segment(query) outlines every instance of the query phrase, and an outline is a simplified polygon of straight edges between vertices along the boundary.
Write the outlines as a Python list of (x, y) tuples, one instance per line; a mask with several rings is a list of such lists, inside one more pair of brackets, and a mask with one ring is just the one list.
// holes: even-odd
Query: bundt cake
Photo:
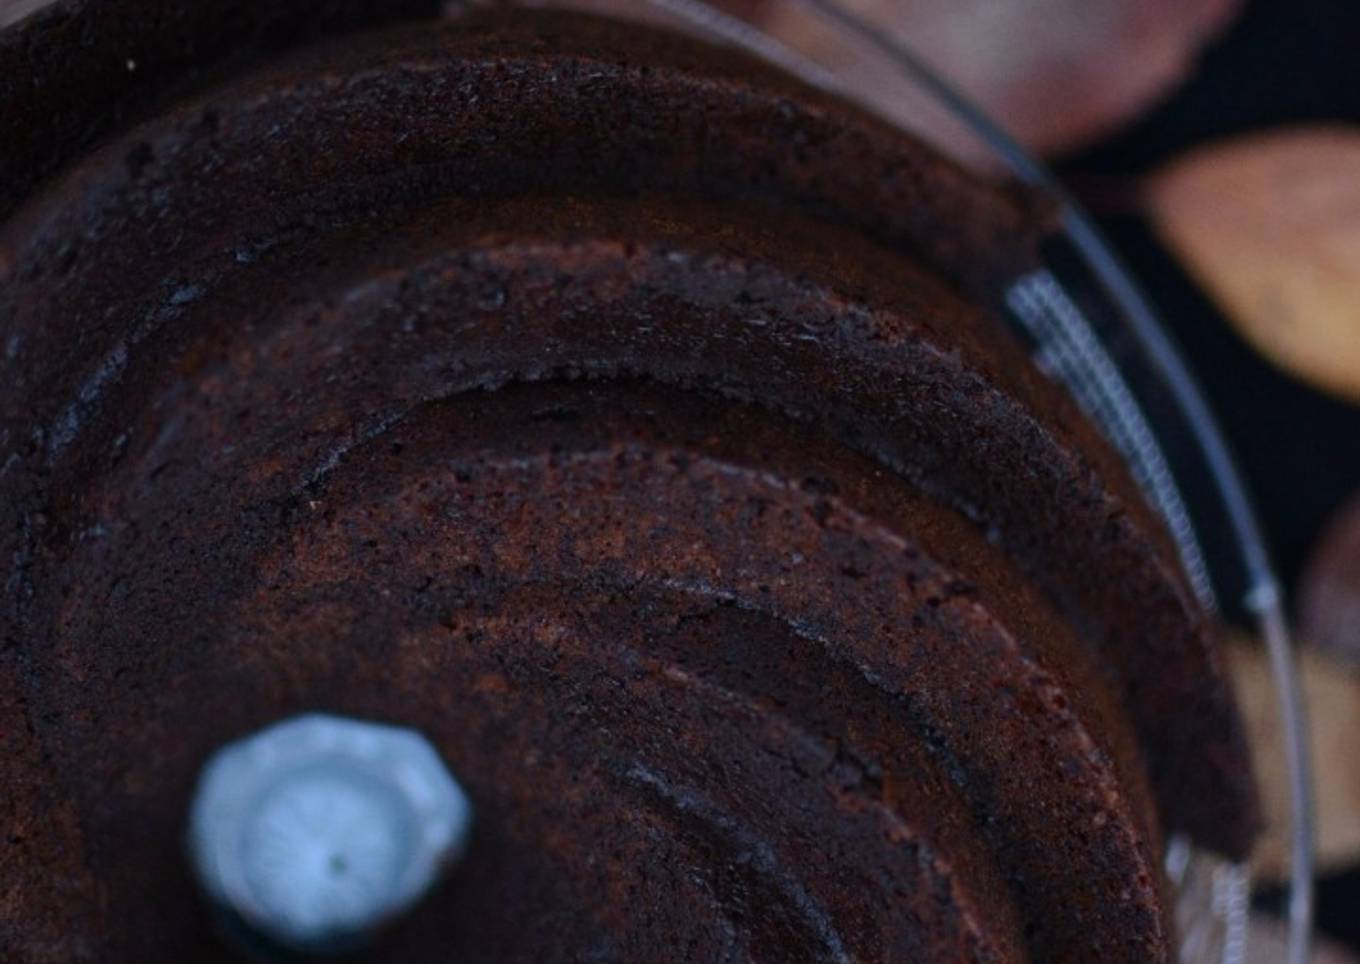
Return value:
[(216, 747), (272, 721), (315, 709), (412, 726), (427, 735), (468, 790), (478, 817), (466, 854), (442, 887), (366, 952), (375, 961), (1172, 961), (1175, 942), (1160, 852), (1169, 831), (1235, 858), (1248, 852), (1258, 818), (1242, 733), (1206, 620), (1188, 590), (1169, 540), (1115, 456), (996, 320), (1002, 285), (1031, 263), (1049, 220), (1027, 195), (984, 185), (891, 127), (740, 54), (662, 31), (560, 12), (499, 9), (381, 26), (434, 10), (433, 3), (65, 0), (0, 34), (0, 164), (0, 541), (6, 568), (0, 624), (0, 958), (12, 961), (231, 961), (184, 861), (184, 825), (197, 770)]

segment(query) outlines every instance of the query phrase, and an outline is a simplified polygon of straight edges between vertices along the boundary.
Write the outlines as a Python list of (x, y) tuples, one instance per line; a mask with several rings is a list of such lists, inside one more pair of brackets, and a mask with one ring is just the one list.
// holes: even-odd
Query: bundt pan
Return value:
[(1172, 832), (1231, 859), (1245, 856), (1259, 826), (1250, 765), (1208, 617), (1188, 585), (1171, 539), (1116, 455), (999, 321), (1005, 285), (1034, 264), (1054, 214), (1031, 193), (987, 185), (890, 125), (742, 53), (652, 28), (560, 11), (493, 9), (442, 17), (432, 2), (61, 0), (0, 34), (0, 548), (6, 560), (0, 646), (0, 958), (14, 962), (225, 961), (276, 950), (243, 939), (196, 883), (184, 840), (199, 771), (216, 749), (280, 720), (315, 711), (412, 728), (425, 736), (466, 793), (475, 815), (460, 857), (437, 889), (352, 954), (373, 961), (1174, 961), (1177, 943), (1162, 848)]

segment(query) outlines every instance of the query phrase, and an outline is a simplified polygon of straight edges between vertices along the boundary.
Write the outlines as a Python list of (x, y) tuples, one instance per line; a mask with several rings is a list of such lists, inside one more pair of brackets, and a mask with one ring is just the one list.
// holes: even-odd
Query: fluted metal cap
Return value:
[(190, 853), (205, 891), (221, 906), (267, 941), (309, 952), (348, 948), (420, 899), (465, 846), (472, 813), (467, 796), (429, 742), (414, 730), (320, 714), (290, 718), (222, 748), (205, 764), (193, 802), (190, 825)]

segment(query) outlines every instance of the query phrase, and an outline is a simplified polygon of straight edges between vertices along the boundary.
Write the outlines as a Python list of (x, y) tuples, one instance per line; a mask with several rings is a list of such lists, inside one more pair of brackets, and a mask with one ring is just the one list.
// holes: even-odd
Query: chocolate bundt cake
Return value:
[(867, 114), (732, 51), (656, 30), (577, 15), (504, 9), (392, 25), (435, 4), (66, 0), (0, 34), (0, 162), (0, 545), (6, 564), (0, 631), (0, 958), (11, 961), (232, 961), (184, 859), (184, 826), (198, 769), (215, 748), (275, 720), (316, 709), (410, 726), (426, 734), (466, 788), (478, 815), (467, 851), (444, 885), (367, 952), (372, 961), (1172, 961), (1175, 935), (1159, 855), (1173, 830), (1233, 858), (1248, 852), (1258, 814), (1231, 691), (1168, 538), (1114, 455), (1059, 390), (1039, 377), (995, 317), (1002, 285), (1032, 262), (1046, 214), (1023, 195), (989, 187)]

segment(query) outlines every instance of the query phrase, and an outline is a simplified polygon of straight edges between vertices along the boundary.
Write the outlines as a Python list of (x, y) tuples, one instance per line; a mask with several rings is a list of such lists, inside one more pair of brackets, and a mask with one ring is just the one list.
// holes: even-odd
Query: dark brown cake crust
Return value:
[[(470, 781), (491, 828), (466, 873), (384, 953), (419, 960), (453, 918), (470, 957), (542, 953), (629, 959), (692, 934), (694, 960), (763, 959), (1163, 960), (1171, 953), (1156, 861), (1161, 840), (1140, 774), (1150, 763), (1168, 821), (1236, 853), (1255, 821), (1247, 767), (1228, 692), (1162, 535), (1112, 457), (1053, 390), (1025, 370), (992, 323), (902, 249), (963, 285), (983, 287), (1013, 268), (1025, 210), (850, 110), (721, 52), (589, 20), (517, 17), (374, 34), (305, 52), (174, 109), (93, 155), (0, 228), (0, 481), (8, 580), (0, 674), (0, 781), (17, 789), (4, 818), (21, 831), (0, 860), (0, 940), (21, 933), (26, 960), (198, 953), (203, 934), (183, 886), (153, 913), (131, 900), (181, 875), (174, 832), (197, 764), (212, 746), (283, 713), (320, 707), (418, 724)], [(814, 856), (809, 840), (842, 848), (837, 880)], [(576, 772), (587, 775), (579, 795), (544, 801)], [(1135, 715), (1141, 750), (1123, 726), (1121, 701)], [(825, 704), (807, 691), (808, 676), (828, 681)], [(984, 532), (1044, 589), (1036, 594)], [(773, 768), (808, 752), (824, 763)]]
[[(840, 946), (855, 959), (1010, 960), (1023, 945), (1041, 959), (1168, 960), (1156, 881), (1156, 835), (1143, 822), (1135, 770), (1130, 803), (1109, 761), (1130, 749), (1091, 738), (1079, 718), (1101, 725), (1100, 682), (1077, 645), (962, 520), (897, 490), (883, 491), (872, 464), (755, 413), (656, 389), (548, 388), (465, 395), (427, 406), (349, 449), (294, 496), (279, 491), (316, 459), (292, 444), (318, 413), (302, 405), (293, 424), (223, 455), (272, 467), (265, 475), (224, 472), (219, 457), (161, 467), (165, 444), (211, 453), (234, 428), (244, 380), (219, 370), (181, 411), (173, 439), (126, 454), (98, 498), (117, 526), (72, 554), (50, 592), (70, 633), (29, 684), (59, 707), (89, 700), (91, 717), (72, 714), (48, 742), (105, 852), (102, 879), (120, 932), (157, 943), (116, 947), (126, 956), (188, 953), (188, 935), (155, 921), (193, 919), (117, 895), (142, 895), (175, 870), (178, 854), (158, 830), (180, 811), (183, 790), (156, 774), (186, 770), (224, 735), (316, 703), (361, 715), (400, 712), (433, 736), (478, 801), (493, 836), (515, 838), (515, 866), (467, 867), (460, 874), (526, 873), (518, 864), (538, 849), (575, 900), (595, 893), (571, 871), (594, 867), (625, 876), (589, 903), (618, 960), (676, 947), (685, 921), (725, 921), (743, 940), (733, 949), (701, 931), (694, 959), (823, 960)], [(534, 801), (544, 788), (555, 798), (569, 779), (489, 761), (555, 754), (566, 737), (590, 745), (569, 755), (574, 773), (590, 758), (673, 798), (735, 793), (711, 819), (749, 847), (809, 820), (801, 834), (841, 856), (827, 865), (805, 849), (787, 851), (755, 932), (740, 929), (741, 908), (660, 891), (646, 903), (676, 914), (670, 924), (606, 897), (655, 885), (627, 876), (667, 863), (656, 853), (620, 851), (588, 812), (635, 806), (596, 789), (570, 813)], [(845, 812), (809, 812), (818, 795), (787, 790), (800, 808), (771, 818), (759, 756), (742, 757), (741, 726), (716, 727), (712, 692), (692, 694), (692, 719), (638, 681), (606, 715), (591, 680), (629, 675), (611, 664), (616, 633), (672, 683), (718, 677), (757, 699), (742, 716), (827, 735), (859, 774), (854, 784), (893, 815), (892, 839), (915, 840), (942, 882), (921, 885), (880, 848), (885, 830), (858, 830)], [(443, 906), (439, 920), (471, 941), (504, 939), (515, 923), (564, 912), (520, 900), (490, 919), (486, 908)], [(819, 911), (776, 941), (759, 930), (782, 919), (776, 892), (814, 895)], [(156, 720), (128, 721), (127, 679), (157, 692)], [(492, 685), (522, 638), (523, 659), (554, 674)], [(964, 920), (945, 941), (929, 915), (939, 888)], [(535, 836), (544, 819), (560, 820), (571, 850)], [(890, 890), (875, 902), (851, 873), (861, 865)], [(1000, 865), (979, 883), (949, 869), (987, 867), (993, 851)], [(679, 766), (684, 761), (731, 773), (706, 782)], [(1025, 925), (1023, 943), (1003, 923), (1014, 900)], [(561, 661), (565, 638), (584, 664), (574, 673)], [(984, 936), (992, 951), (969, 950), (959, 933)], [(761, 456), (750, 468), (731, 460), (749, 447)], [(918, 744), (935, 756), (896, 762)], [(465, 955), (484, 958), (495, 945), (469, 944)], [(877, 906), (887, 915), (871, 927), (859, 919)], [(600, 608), (589, 633), (569, 628)], [(734, 859), (732, 840), (708, 860)], [(109, 605), (110, 596), (140, 600), (138, 607)], [(110, 651), (100, 638), (137, 640)], [(573, 710), (574, 686), (592, 695)], [(910, 647), (890, 628), (911, 626)], [(650, 624), (629, 607), (665, 617)]]
[(194, 0), (191, 9), (181, 0), (56, 0), (12, 29), (0, 30), (0, 130), (7, 132), (0, 142), (0, 218), (8, 214), (35, 186), (111, 132), (209, 78), (243, 66), (265, 53), (310, 41), (326, 35), (392, 21), (437, 15), (440, 0), (271, 0), (267, 4), (245, 0)]

